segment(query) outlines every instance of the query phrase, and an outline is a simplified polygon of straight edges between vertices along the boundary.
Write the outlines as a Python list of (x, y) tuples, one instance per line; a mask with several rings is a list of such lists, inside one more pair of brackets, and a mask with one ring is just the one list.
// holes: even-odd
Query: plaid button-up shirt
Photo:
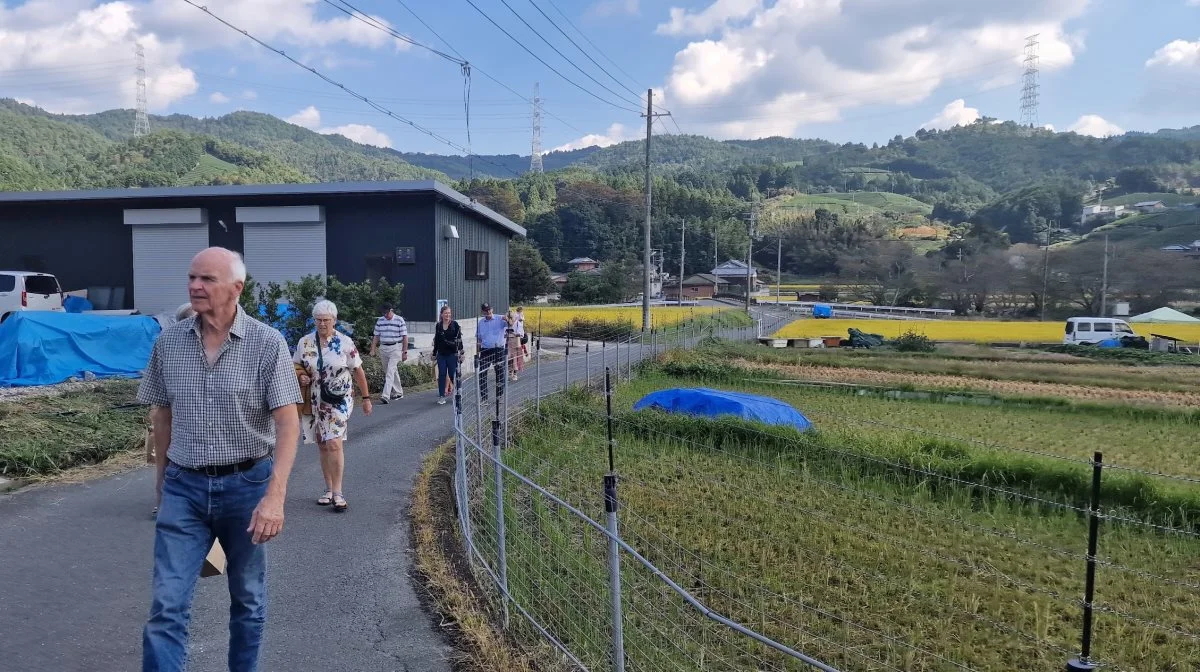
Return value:
[(301, 403), (301, 396), (296, 375), (286, 341), (278, 331), (250, 317), (239, 307), (228, 338), (222, 346), (215, 364), (210, 366), (205, 353), (199, 320), (194, 317), (176, 323), (162, 332), (156, 341), (137, 397), (141, 403), (170, 408), (172, 412), (171, 442), (167, 454), (169, 459), (180, 466), (194, 468), (237, 463), (266, 456), (273, 450), (275, 435), (272, 413), (273, 409)]

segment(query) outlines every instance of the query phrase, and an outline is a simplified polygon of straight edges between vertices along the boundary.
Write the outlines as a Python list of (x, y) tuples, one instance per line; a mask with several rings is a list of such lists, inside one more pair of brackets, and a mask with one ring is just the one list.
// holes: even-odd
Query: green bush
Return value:
[(924, 334), (909, 330), (890, 343), (897, 351), (904, 352), (934, 352), (936, 349), (936, 343)]
[[(403, 364), (399, 366), (400, 376), (402, 385), (406, 388), (430, 383), (436, 379), (436, 370), (433, 365), (415, 364)], [(363, 368), (366, 375), (369, 389), (372, 393), (380, 392), (384, 384), (384, 376), (382, 359), (363, 355)]]

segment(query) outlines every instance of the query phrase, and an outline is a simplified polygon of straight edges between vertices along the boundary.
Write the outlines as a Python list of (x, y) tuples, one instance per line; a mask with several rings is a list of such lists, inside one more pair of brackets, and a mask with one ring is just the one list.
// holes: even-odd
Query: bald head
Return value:
[(245, 265), (240, 255), (228, 249), (217, 247), (211, 247), (200, 252), (193, 258), (189, 271), (189, 300), (196, 313), (209, 320), (215, 319), (219, 322), (230, 321), (236, 312), (238, 300), (245, 284), (246, 274)]
[(193, 259), (193, 265), (200, 262), (224, 267), (223, 279), (229, 282), (245, 282), (247, 275), (246, 267), (240, 254), (231, 250), (220, 247), (210, 247), (198, 253)]

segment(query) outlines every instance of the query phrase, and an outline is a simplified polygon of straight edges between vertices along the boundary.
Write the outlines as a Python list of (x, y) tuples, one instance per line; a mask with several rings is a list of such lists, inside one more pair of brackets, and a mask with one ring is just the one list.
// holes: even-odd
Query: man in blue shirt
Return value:
[(509, 325), (505, 319), (495, 316), (491, 307), (487, 302), (480, 307), (483, 314), (477, 321), (476, 334), (478, 357), (478, 372), (480, 396), (483, 401), (488, 399), (488, 372), (490, 368), (496, 368), (496, 393), (498, 398), (504, 394), (506, 383), (506, 331)]

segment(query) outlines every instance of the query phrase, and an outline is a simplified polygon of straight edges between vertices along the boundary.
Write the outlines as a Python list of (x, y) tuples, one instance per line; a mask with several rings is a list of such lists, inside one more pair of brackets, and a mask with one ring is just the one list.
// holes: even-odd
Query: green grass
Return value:
[(180, 185), (189, 185), (206, 182), (217, 176), (238, 171), (240, 167), (205, 153), (200, 155), (198, 165), (178, 179)]
[(97, 463), (117, 453), (141, 447), (146, 424), (147, 409), (136, 404), (136, 381), (114, 380), (98, 384), (94, 390), (76, 390), (57, 396), (38, 396), (0, 402), (0, 435), (5, 437), (0, 446), (0, 477), (19, 478), (52, 474), (72, 467)]
[(1200, 237), (1200, 209), (1185, 209), (1138, 215), (1116, 220), (1111, 224), (1095, 229), (1079, 241), (1101, 240), (1106, 233), (1112, 243), (1127, 243), (1139, 248), (1155, 249), (1174, 244), (1189, 244)]
[(931, 206), (906, 196), (882, 192), (852, 192), (848, 193), (802, 194), (772, 201), (771, 203), (787, 207), (793, 212), (814, 212), (819, 208), (824, 208), (843, 217), (857, 219), (886, 212), (891, 212), (902, 215), (928, 215), (932, 210)]
[[(623, 538), (712, 609), (842, 669), (950, 670), (956, 664), (982, 670), (1059, 670), (1078, 645), (1087, 521), (1072, 511), (1038, 505), (942, 480), (880, 469), (878, 458), (910, 458), (930, 471), (984, 457), (970, 446), (950, 441), (918, 442), (877, 431), (864, 423), (878, 412), (845, 395), (827, 395), (823, 406), (859, 420), (844, 427), (831, 427), (818, 415), (819, 432), (804, 434), (732, 420), (712, 421), (628, 410), (648, 390), (700, 382), (651, 372), (617, 391), (614, 422)], [(1102, 611), (1097, 615), (1094, 654), (1100, 661), (1128, 670), (1191, 670), (1200, 664), (1200, 645), (1171, 628), (1193, 633), (1200, 618), (1200, 602), (1185, 584), (1200, 584), (1197, 540), (1109, 522), (1102, 527), (1100, 556), (1129, 569), (1101, 566), (1097, 578), (1097, 602), (1133, 618)], [(506, 479), (508, 573), (512, 593), (592, 668), (606, 668), (608, 620), (604, 540), (513, 479)], [(622, 572), (626, 646), (633, 669), (803, 669), (769, 650), (730, 633), (692, 611), (626, 555)], [(607, 470), (602, 400), (576, 391), (557, 403), (543, 402), (543, 416), (523, 419), (504, 461), (602, 521), (601, 475)], [(1030, 455), (995, 454), (995, 467), (1038, 464)], [(942, 409), (916, 403), (892, 402), (913, 415), (940, 414)], [(485, 504), (476, 531), (488, 556), (490, 528)], [(1091, 469), (1080, 464), (1055, 478), (1086, 481)], [(777, 388), (750, 384), (744, 388), (778, 397)], [(483, 502), (490, 502), (490, 477), (479, 482)], [(994, 481), (1003, 488), (1022, 489), (1020, 481)], [(1008, 410), (971, 409), (1007, 415)]]
[(823, 195), (840, 200), (851, 201), (876, 208), (882, 211), (890, 211), (902, 214), (914, 214), (927, 215), (932, 212), (932, 206), (907, 196), (885, 192), (852, 192), (850, 193), (837, 193)]
[(1168, 206), (1189, 205), (1200, 201), (1200, 196), (1184, 194), (1139, 192), (1106, 199), (1102, 202), (1106, 205), (1123, 205), (1130, 206), (1136, 203), (1150, 201), (1161, 201)]

